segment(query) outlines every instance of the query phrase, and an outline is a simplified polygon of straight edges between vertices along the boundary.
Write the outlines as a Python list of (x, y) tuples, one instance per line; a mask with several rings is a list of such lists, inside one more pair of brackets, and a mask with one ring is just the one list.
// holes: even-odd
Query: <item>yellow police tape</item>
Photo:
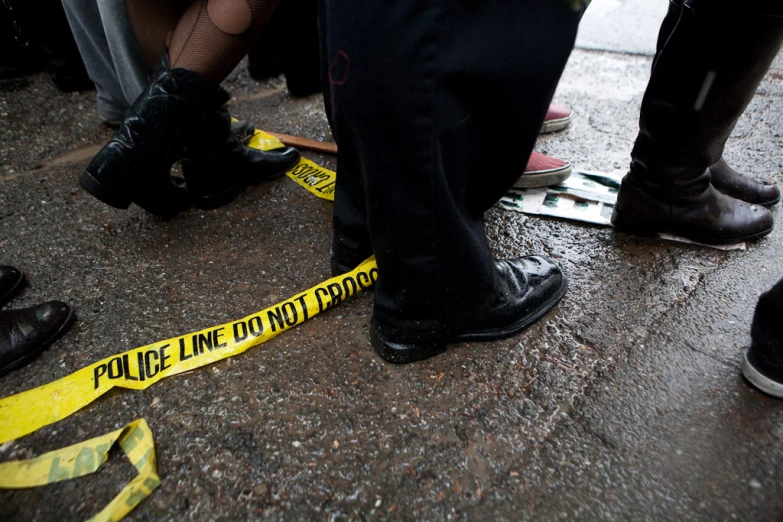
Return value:
[(120, 520), (159, 486), (160, 480), (157, 474), (154, 443), (151, 430), (144, 419), (139, 419), (116, 431), (64, 448), (50, 452), (29, 460), (0, 463), (0, 489), (14, 489), (35, 487), (84, 476), (97, 471), (107, 460), (109, 451), (117, 442), (138, 472), (137, 476), (121, 490), (107, 506), (89, 520), (94, 521)]
[[(297, 164), (286, 172), (287, 176), (316, 196), (334, 202), (334, 196), (336, 177), (336, 173), (302, 157)], [(247, 144), (248, 147), (263, 150), (272, 150), (285, 146), (279, 139), (257, 129)]]
[[(198, 368), (241, 353), (267, 341), (375, 283), (378, 275), (375, 260), (372, 256), (350, 272), (330, 279), (287, 300), (237, 321), (148, 345), (109, 357), (51, 383), (0, 400), (0, 444), (16, 439), (69, 416), (92, 402), (112, 388), (144, 389), (166, 377)], [(95, 472), (106, 460), (108, 451), (117, 440), (139, 473), (102, 511), (90, 520), (120, 520), (161, 484), (157, 474), (152, 434), (145, 420), (140, 419), (110, 434), (45, 454), (35, 459), (0, 463), (0, 489), (35, 487)], [(316, 196), (333, 201), (336, 173), (303, 158), (285, 174)], [(285, 146), (278, 139), (257, 129), (246, 145), (261, 150), (271, 150)]]
[(373, 256), (348, 273), (332, 278), (282, 302), (240, 320), (151, 344), (106, 358), (60, 379), (33, 389), (0, 399), (0, 444), (31, 433), (42, 427), (66, 418), (113, 388), (144, 389), (166, 377), (198, 368), (241, 353), (266, 341), (324, 311), (348, 297), (372, 285), (377, 279), (377, 267)]

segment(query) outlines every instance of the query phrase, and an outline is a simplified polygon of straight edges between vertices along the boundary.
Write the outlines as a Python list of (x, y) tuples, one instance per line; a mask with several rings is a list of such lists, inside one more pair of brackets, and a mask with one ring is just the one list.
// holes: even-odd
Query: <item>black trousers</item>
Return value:
[(579, 0), (321, 0), (320, 17), (323, 82), (328, 117), (339, 148), (334, 224), (334, 255), (344, 263), (356, 263), (375, 252), (380, 276), (375, 291), (375, 317), (382, 330), (400, 342), (408, 338), (442, 338), (458, 330), (461, 320), (481, 313), (496, 294), (499, 284), (485, 233), (483, 214), (510, 188), (523, 171), (573, 43), (583, 8)]

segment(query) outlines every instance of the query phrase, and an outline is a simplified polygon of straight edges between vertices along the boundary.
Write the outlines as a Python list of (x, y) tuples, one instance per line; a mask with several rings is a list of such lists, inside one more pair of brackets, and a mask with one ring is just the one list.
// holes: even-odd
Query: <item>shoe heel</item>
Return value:
[(91, 195), (107, 205), (120, 209), (127, 209), (132, 202), (131, 198), (127, 195), (120, 195), (114, 190), (108, 188), (102, 184), (86, 169), (82, 174), (79, 181), (80, 186)]
[(245, 189), (243, 186), (237, 185), (232, 185), (216, 193), (193, 197), (193, 206), (198, 209), (207, 211), (216, 209), (224, 206), (235, 200)]
[(447, 347), (445, 343), (436, 342), (426, 343), (409, 343), (403, 344), (386, 341), (382, 339), (374, 326), (371, 327), (370, 340), (373, 347), (377, 354), (387, 362), (398, 364), (406, 364), (426, 359), (440, 354), (445, 352)]
[(659, 231), (648, 222), (631, 217), (628, 216), (627, 213), (621, 211), (615, 208), (611, 218), (611, 222), (614, 228), (619, 231), (630, 234), (649, 237), (655, 237), (658, 235)]

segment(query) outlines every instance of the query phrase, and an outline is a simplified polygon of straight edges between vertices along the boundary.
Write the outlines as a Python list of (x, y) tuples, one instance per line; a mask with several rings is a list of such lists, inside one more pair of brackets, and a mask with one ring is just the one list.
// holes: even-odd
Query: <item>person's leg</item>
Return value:
[(783, 398), (783, 323), (781, 319), (783, 315), (783, 279), (770, 290), (761, 296), (756, 308), (751, 329), (751, 346), (747, 351), (742, 367), (743, 374), (754, 386), (769, 394), (779, 398)]
[(64, 7), (60, 0), (44, 0), (36, 2), (37, 8), (47, 13), (46, 17), (41, 17), (36, 24), (40, 42), (40, 49), (44, 58), (45, 68), (53, 82), (59, 90), (66, 92), (83, 91), (96, 89), (93, 83), (90, 79), (64, 11)]
[(102, 23), (106, 34), (110, 35), (107, 41), (115, 74), (122, 90), (122, 94), (126, 104), (125, 109), (129, 108), (142, 92), (149, 82), (149, 78), (154, 68), (145, 61), (145, 57), (131, 24), (124, 0), (97, 0)]
[[(134, 202), (151, 213), (166, 217), (173, 216), (194, 200), (201, 208), (213, 208), (233, 199), (245, 186), (277, 176), (299, 159), (295, 150), (287, 149), (279, 154), (250, 150), (242, 146), (231, 130), (228, 112), (221, 109), (230, 96), (218, 85), (243, 57), (271, 14), (277, 0), (198, 0), (190, 2), (176, 24), (168, 42), (174, 3), (145, 0), (126, 0), (131, 23), (148, 60), (158, 59), (160, 62), (150, 84), (138, 98), (112, 140), (92, 161), (80, 179), (81, 186), (104, 203), (124, 209)], [(172, 163), (181, 157), (187, 147), (190, 161), (183, 169), (191, 198), (172, 183), (169, 174)], [(212, 182), (224, 174), (226, 169), (226, 184)]]
[[(724, 194), (749, 203), (770, 207), (778, 203), (781, 198), (780, 190), (774, 183), (767, 181), (756, 181), (734, 170), (722, 157), (723, 152), (721, 149), (721, 159), (715, 164), (710, 167), (710, 180), (714, 187)], [(670, 0), (670, 7), (660, 29), (657, 44), (656, 58), (660, 54), (679, 19), (683, 6), (683, 0)], [(652, 65), (655, 66), (655, 57)], [(763, 79), (759, 76), (759, 82)]]
[[(167, 52), (173, 35), (185, 11), (194, 0), (118, 0), (124, 3), (129, 23), (134, 33), (148, 70), (153, 71), (158, 65), (163, 55)], [(109, 2), (113, 0), (101, 0)]]
[[(512, 298), (524, 292), (506, 277), (506, 269), (496, 267), (487, 243), (482, 215), (511, 187), (524, 167), (509, 169), (503, 166), (507, 154), (528, 158), (563, 68), (573, 46), (581, 8), (571, 9), (573, 2), (544, 0), (459, 4), (377, 1), (326, 0), (322, 6), (322, 30), (325, 34), (327, 89), (325, 96), (340, 154), (334, 222), (359, 230), (363, 211), (380, 276), (375, 295), (375, 320), (383, 334), (394, 342), (448, 342), (468, 329), (482, 327), (482, 316), (501, 299)], [(545, 261), (535, 260), (529, 271), (539, 270)], [(340, 226), (336, 227), (335, 247), (340, 244)]]
[[(773, 217), (767, 210), (724, 195), (710, 183), (710, 167), (719, 162), (727, 139), (779, 49), (783, 38), (783, 17), (766, 16), (757, 10), (757, 2), (749, 2), (741, 10), (724, 2), (698, 2), (695, 7), (685, 6), (658, 54), (642, 105), (640, 117), (640, 131), (633, 149), (630, 173), (623, 181), (611, 222), (621, 231), (644, 235), (670, 233), (704, 243), (732, 243), (763, 236), (772, 231)], [(733, 38), (715, 38), (722, 34), (732, 34)]]
[(119, 123), (130, 104), (126, 102), (121, 84), (117, 76), (100, 13), (97, 0), (86, 1), (78, 0), (63, 0), (63, 4), (67, 18), (89, 76), (97, 88), (97, 109), (100, 117), (105, 123), (115, 124)]

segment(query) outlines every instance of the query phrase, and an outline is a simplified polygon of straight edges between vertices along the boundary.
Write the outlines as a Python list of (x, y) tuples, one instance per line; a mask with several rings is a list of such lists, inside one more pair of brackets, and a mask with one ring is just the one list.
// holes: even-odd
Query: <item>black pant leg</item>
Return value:
[(571, 50), (582, 9), (569, 0), (465, 1), (361, 0), (324, 0), (320, 19), (329, 84), (325, 94), (332, 127), (341, 152), (334, 223), (361, 223), (364, 211), (371, 244), (377, 258), (380, 277), (375, 296), (375, 315), (381, 327), (394, 337), (407, 336), (441, 338), (458, 329), (464, 318), (480, 314), (497, 292), (497, 278), (484, 229), (483, 215), (522, 174), (559, 78)]

